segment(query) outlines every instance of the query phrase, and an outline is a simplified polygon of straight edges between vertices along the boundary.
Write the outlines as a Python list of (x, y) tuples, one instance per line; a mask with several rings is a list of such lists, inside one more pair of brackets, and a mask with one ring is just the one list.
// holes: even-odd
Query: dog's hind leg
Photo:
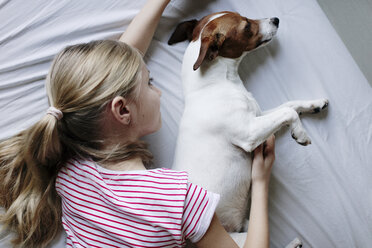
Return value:
[(246, 116), (246, 120), (244, 120), (245, 116), (239, 115), (240, 120), (238, 121), (234, 118), (235, 123), (230, 128), (232, 143), (237, 146), (248, 152), (251, 152), (282, 127), (286, 125), (290, 126), (292, 136), (300, 145), (307, 145), (311, 143), (311, 141), (301, 123), (298, 113), (292, 108), (288, 107), (284, 107), (265, 115), (257, 117)]
[(285, 248), (300, 248), (302, 247), (302, 243), (301, 240), (300, 240), (297, 238), (296, 238), (288, 244)]
[(243, 247), (247, 237), (247, 232), (239, 232), (241, 233), (235, 232), (231, 232), (233, 233), (229, 233), (229, 234), (234, 241), (238, 246), (239, 247)]
[[(231, 237), (239, 247), (243, 247), (244, 244), (246, 240), (247, 236), (247, 232), (243, 232), (239, 233), (233, 232), (235, 233), (229, 233), (229, 234)], [(300, 248), (302, 247), (302, 243), (300, 239), (296, 238), (288, 244), (285, 248)]]

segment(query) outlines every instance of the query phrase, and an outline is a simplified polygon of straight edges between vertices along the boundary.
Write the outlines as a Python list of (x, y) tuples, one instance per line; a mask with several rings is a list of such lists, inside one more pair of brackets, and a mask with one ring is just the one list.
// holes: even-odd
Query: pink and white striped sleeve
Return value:
[(191, 183), (189, 183), (183, 212), (182, 223), (182, 231), (185, 239), (189, 239), (192, 243), (198, 242), (204, 235), (208, 229), (213, 216), (220, 198), (220, 195), (210, 192), (209, 192), (198, 186)]

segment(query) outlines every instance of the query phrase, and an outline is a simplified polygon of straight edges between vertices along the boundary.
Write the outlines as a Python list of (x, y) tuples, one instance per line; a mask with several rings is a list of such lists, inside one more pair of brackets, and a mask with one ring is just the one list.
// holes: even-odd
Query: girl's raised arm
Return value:
[(148, 0), (144, 6), (131, 22), (126, 30), (120, 38), (120, 41), (124, 42), (136, 48), (144, 55), (146, 52), (152, 39), (161, 16), (165, 8), (171, 0)]

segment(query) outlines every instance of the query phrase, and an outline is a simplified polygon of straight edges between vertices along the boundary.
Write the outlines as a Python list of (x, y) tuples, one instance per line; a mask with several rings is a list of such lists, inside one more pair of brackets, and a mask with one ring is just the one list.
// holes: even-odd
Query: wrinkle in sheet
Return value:
[(36, 81), (43, 80), (45, 80), (47, 73), (46, 71), (42, 72), (39, 72), (36, 74), (21, 78), (22, 77), (15, 78), (11, 80), (3, 82), (0, 82), (0, 90), (8, 90), (12, 88), (20, 87), (28, 85)]
[(0, 37), (0, 45), (3, 45), (7, 43), (13, 39), (15, 39), (27, 32), (31, 31), (38, 28), (40, 26), (44, 23), (50, 22), (54, 18), (55, 14), (59, 10), (59, 6), (65, 5), (64, 1), (49, 1), (49, 4), (38, 5), (43, 8), (38, 8), (38, 11), (35, 16), (25, 22), (21, 25), (14, 29), (10, 32), (6, 34), (2, 37)]
[[(300, 193), (301, 197), (299, 199), (296, 184), (292, 184), (296, 187), (289, 186), (287, 182), (278, 176), (272, 178), (273, 183), (276, 189), (281, 192), (280, 195), (275, 195), (274, 200), (272, 195), (270, 195), (270, 202), (274, 208), (272, 211), (277, 216), (282, 216), (282, 223), (286, 223), (290, 227), (296, 230), (301, 230), (300, 226), (307, 226), (310, 231), (299, 231), (300, 237), (303, 241), (305, 243), (315, 247), (312, 241), (314, 238), (323, 240), (327, 240), (328, 246), (333, 245), (330, 247), (337, 247), (325, 228), (319, 223), (322, 223), (321, 218), (313, 213), (316, 212), (321, 211), (322, 206), (314, 197), (310, 202), (313, 204), (309, 205), (309, 199), (304, 199), (309, 197), (309, 194), (305, 192)], [(312, 191), (322, 188), (318, 186), (317, 188), (311, 188)], [(310, 190), (309, 186), (308, 190)]]
[(4, 8), (11, 0), (2, 0), (0, 3), (0, 9)]
[[(11, 61), (10, 60), (9, 64), (0, 65), (0, 74), (5, 73), (10, 73), (15, 71), (29, 69), (33, 69), (30, 67), (32, 67), (39, 64), (51, 63), (54, 57), (54, 53), (50, 55), (44, 55), (38, 58), (26, 57), (21, 60)], [(5, 83), (0, 82), (0, 86), (5, 85), (7, 84)], [(0, 76), (3, 77), (3, 75)], [(14, 74), (13, 77), (14, 79)]]

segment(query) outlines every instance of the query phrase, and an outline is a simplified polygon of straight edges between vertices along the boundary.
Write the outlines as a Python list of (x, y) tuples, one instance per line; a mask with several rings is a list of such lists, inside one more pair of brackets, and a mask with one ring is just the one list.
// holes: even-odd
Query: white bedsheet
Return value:
[[(166, 42), (178, 21), (201, 17), (212, 12), (227, 10), (237, 11), (250, 18), (280, 17), (280, 26), (276, 39), (266, 47), (250, 54), (244, 59), (239, 72), (248, 90), (252, 92), (263, 110), (269, 109), (289, 100), (310, 99), (325, 97), (330, 100), (329, 110), (317, 115), (302, 116), (303, 123), (312, 139), (312, 145), (305, 147), (300, 146), (291, 138), (287, 128), (277, 134), (277, 158), (273, 169), (269, 204), (271, 247), (282, 247), (297, 235), (302, 239), (305, 247), (372, 247), (372, 89), (361, 72), (315, 0), (259, 0), (204, 0), (192, 1), (173, 0), (166, 10), (146, 58), (147, 63), (155, 83), (163, 91), (161, 108), (164, 125), (159, 132), (146, 138), (150, 143), (158, 167), (171, 167), (179, 123), (183, 108), (183, 99), (180, 75), (182, 56), (187, 45), (186, 41), (169, 47)], [(44, 85), (44, 81), (53, 56), (66, 45), (89, 41), (95, 39), (118, 38), (146, 0), (76, 0), (0, 0), (0, 139), (8, 137), (29, 126), (43, 116), (48, 106)], [(62, 236), (52, 247), (64, 247), (64, 241)], [(8, 247), (8, 237), (0, 240), (0, 247)]]

